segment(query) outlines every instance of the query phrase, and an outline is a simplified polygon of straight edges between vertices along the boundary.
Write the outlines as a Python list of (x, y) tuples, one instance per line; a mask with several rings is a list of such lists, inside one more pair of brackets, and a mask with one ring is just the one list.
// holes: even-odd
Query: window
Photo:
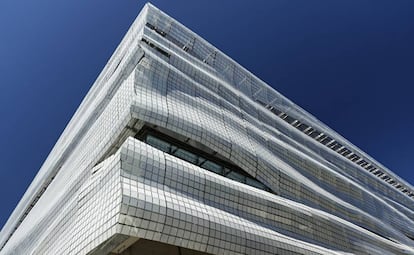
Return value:
[(248, 185), (260, 189), (270, 192), (272, 192), (270, 188), (269, 188), (248, 174), (238, 167), (215, 157), (207, 154), (195, 148), (193, 148), (189, 145), (179, 141), (169, 136), (149, 128), (144, 133), (137, 138), (152, 146), (162, 151), (191, 163), (209, 171), (224, 176), (228, 178)]
[(223, 175), (223, 167), (211, 161), (208, 160), (199, 166), (210, 171), (214, 172), (218, 174)]

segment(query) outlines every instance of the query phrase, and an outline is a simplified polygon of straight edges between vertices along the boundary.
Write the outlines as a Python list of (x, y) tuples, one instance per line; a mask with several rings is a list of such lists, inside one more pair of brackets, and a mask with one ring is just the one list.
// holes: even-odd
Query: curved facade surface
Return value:
[(153, 6), (147, 4), (92, 87), (3, 229), (0, 236), (1, 254), (132, 254), (136, 251), (175, 254), (414, 254), (414, 218), (413, 187), (305, 111), (284, 97), (198, 36)]

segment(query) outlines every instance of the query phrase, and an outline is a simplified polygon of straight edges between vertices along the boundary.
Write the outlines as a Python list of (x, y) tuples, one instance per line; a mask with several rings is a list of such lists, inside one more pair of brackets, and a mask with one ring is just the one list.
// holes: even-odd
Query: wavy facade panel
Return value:
[(194, 33), (148, 3), (143, 9), (75, 114), (0, 234), (1, 254), (133, 254), (139, 252), (154, 254), (414, 254), (414, 194), (413, 187), (308, 113), (287, 99)]

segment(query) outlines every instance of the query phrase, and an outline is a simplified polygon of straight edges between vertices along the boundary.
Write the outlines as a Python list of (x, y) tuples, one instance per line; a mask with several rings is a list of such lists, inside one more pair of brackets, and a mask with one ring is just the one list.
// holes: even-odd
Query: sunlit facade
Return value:
[(0, 234), (0, 254), (175, 254), (179, 255), (226, 254), (414, 254), (414, 196), (413, 187), (308, 113), (290, 101), (197, 35), (152, 5), (146, 4), (78, 109)]

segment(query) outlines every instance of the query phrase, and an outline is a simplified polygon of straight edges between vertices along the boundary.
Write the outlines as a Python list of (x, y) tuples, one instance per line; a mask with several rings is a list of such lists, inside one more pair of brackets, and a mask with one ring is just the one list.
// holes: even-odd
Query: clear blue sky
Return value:
[[(166, 0), (153, 3), (203, 37), (286, 96), (304, 108), (412, 184), (414, 183), (413, 163), (414, 153), (414, 99), (414, 1), (410, 0), (336, 0), (278, 0), (234, 1), (212, 0), (205, 1), (183, 0)], [(144, 1), (116, 0), (1, 0), (0, 5), (0, 143), (0, 227), (4, 224), (32, 180), (81, 101), (144, 4)]]

